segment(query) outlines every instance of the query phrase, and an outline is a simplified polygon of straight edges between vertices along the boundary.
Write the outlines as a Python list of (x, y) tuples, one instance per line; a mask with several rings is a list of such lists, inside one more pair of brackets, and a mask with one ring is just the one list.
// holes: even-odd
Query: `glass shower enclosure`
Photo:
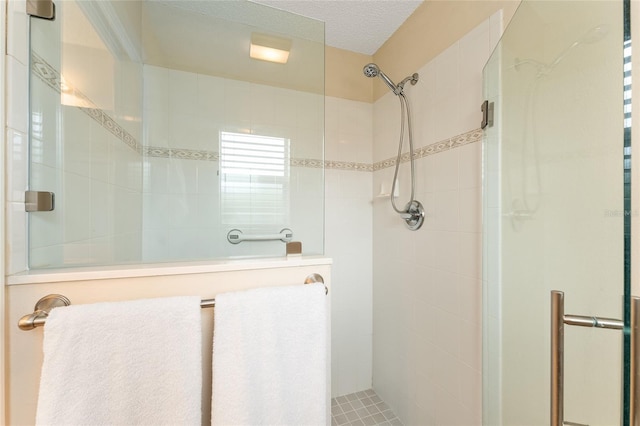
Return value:
[(639, 354), (632, 355), (632, 302), (639, 306), (630, 295), (630, 221), (637, 208), (631, 206), (631, 73), (628, 1), (523, 1), (484, 70), (485, 96), (493, 116), (485, 130), (484, 151), (484, 424), (498, 425), (586, 424), (593, 425), (637, 425), (640, 420), (631, 416), (638, 397), (632, 386), (632, 370), (636, 368)]
[[(56, 20), (31, 19), (31, 95), (30, 190), (54, 193), (54, 211), (35, 211), (29, 214), (29, 265), (32, 269), (285, 255), (285, 241), (302, 241), (304, 254), (323, 254), (324, 23), (250, 2), (170, 1), (62, 1), (55, 2)], [(290, 56), (285, 64), (250, 58), (250, 44), (275, 42), (286, 45)]]

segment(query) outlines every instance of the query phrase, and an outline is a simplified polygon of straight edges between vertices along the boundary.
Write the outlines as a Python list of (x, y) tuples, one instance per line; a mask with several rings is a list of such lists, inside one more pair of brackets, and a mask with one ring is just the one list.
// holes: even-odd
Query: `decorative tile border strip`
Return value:
[(94, 103), (82, 93), (73, 87), (67, 82), (63, 82), (61, 74), (45, 60), (36, 53), (32, 51), (31, 58), (31, 67), (33, 74), (40, 78), (45, 84), (60, 94), (68, 94), (79, 100), (79, 104), (84, 105), (77, 107), (82, 111), (136, 152), (142, 153), (142, 147), (140, 143), (110, 116), (104, 111), (96, 107)]
[[(476, 129), (471, 131), (458, 135), (448, 139), (415, 149), (414, 150), (414, 159), (417, 159), (442, 152), (482, 140), (483, 133), (481, 129)], [(373, 164), (373, 171), (376, 171), (395, 166), (396, 164), (396, 156)], [(410, 157), (409, 153), (404, 153), (401, 157), (401, 163), (409, 161)]]
[(188, 160), (211, 161), (216, 161), (220, 158), (217, 152), (201, 150), (196, 150), (177, 148), (154, 147), (150, 146), (145, 146), (143, 149), (142, 154), (147, 157), (168, 158), (174, 158)]
[[(322, 168), (335, 170), (339, 170), (363, 172), (372, 172), (395, 166), (397, 158), (393, 157), (373, 164), (327, 160), (290, 158), (290, 167)], [(462, 146), (482, 140), (483, 133), (481, 129), (476, 129), (457, 136), (419, 148), (414, 150), (414, 159), (418, 159)], [(143, 147), (143, 155), (148, 157), (171, 158), (206, 161), (217, 161), (220, 153), (212, 151), (201, 151), (175, 148), (153, 147)], [(409, 153), (404, 153), (401, 157), (401, 163), (409, 161)]]
[(348, 171), (369, 172), (374, 172), (373, 164), (362, 163), (350, 162), (344, 162), (328, 160), (324, 162), (325, 168), (326, 169), (343, 170)]
[(295, 167), (316, 168), (324, 168), (324, 161), (316, 159), (302, 159), (290, 158), (289, 163), (291, 167)]

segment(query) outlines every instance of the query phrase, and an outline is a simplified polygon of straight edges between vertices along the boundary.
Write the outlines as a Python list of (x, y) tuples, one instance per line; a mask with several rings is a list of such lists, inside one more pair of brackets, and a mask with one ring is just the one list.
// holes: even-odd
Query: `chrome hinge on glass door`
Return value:
[(487, 127), (492, 127), (494, 122), (494, 103), (486, 100), (481, 105), (482, 118), (481, 125), (481, 129), (485, 129)]
[(53, 211), (55, 207), (55, 195), (53, 192), (37, 191), (25, 191), (25, 212)]
[(26, 0), (26, 10), (28, 15), (31, 16), (43, 19), (51, 20), (55, 20), (55, 6), (52, 0)]
[[(551, 294), (551, 383), (550, 426), (576, 425), (580, 424), (564, 421), (564, 325), (624, 330), (624, 322), (621, 320), (588, 316), (570, 315), (564, 313), (564, 292), (553, 290)], [(631, 317), (629, 330), (631, 339), (630, 394), (629, 425), (634, 426), (640, 426), (640, 388), (640, 373), (638, 356), (640, 358), (640, 297), (631, 297)]]

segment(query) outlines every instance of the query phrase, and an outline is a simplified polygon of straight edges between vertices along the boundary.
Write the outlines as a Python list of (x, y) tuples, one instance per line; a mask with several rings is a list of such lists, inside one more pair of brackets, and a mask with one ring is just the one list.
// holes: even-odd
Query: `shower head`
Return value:
[(594, 44), (599, 42), (605, 38), (609, 31), (609, 28), (605, 25), (600, 25), (602, 26), (597, 26), (590, 29), (577, 39), (570, 45), (551, 62), (547, 67), (549, 71), (559, 64), (573, 49), (580, 45), (585, 44)]
[(374, 63), (370, 63), (366, 65), (365, 65), (363, 69), (363, 71), (364, 75), (371, 78), (376, 77), (379, 75), (380, 71), (379, 67)]
[(402, 92), (402, 88), (398, 86), (374, 63), (369, 63), (363, 68), (363, 72), (365, 76), (370, 78), (379, 77), (383, 79), (383, 80), (391, 90), (394, 94), (398, 95)]
[(522, 60), (516, 57), (515, 64), (509, 68), (517, 71), (521, 65), (528, 64), (533, 65), (538, 70), (536, 78), (543, 77), (549, 75), (557, 65), (561, 63), (570, 53), (574, 49), (581, 45), (588, 44), (595, 44), (603, 40), (609, 32), (609, 27), (606, 25), (599, 25), (588, 30), (556, 56), (554, 60), (547, 64), (531, 59)]
[(604, 25), (594, 27), (589, 30), (579, 38), (576, 42), (578, 44), (586, 43), (587, 44), (591, 44), (596, 43), (600, 41), (608, 34), (609, 30), (608, 26)]

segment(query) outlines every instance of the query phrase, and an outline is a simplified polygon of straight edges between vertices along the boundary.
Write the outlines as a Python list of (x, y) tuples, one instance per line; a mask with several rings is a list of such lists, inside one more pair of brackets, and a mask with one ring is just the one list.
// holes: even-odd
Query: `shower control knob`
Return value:
[(414, 200), (405, 206), (405, 213), (402, 213), (401, 216), (405, 221), (407, 226), (410, 230), (418, 230), (422, 225), (424, 221), (425, 214), (424, 209), (421, 203), (416, 200)]

